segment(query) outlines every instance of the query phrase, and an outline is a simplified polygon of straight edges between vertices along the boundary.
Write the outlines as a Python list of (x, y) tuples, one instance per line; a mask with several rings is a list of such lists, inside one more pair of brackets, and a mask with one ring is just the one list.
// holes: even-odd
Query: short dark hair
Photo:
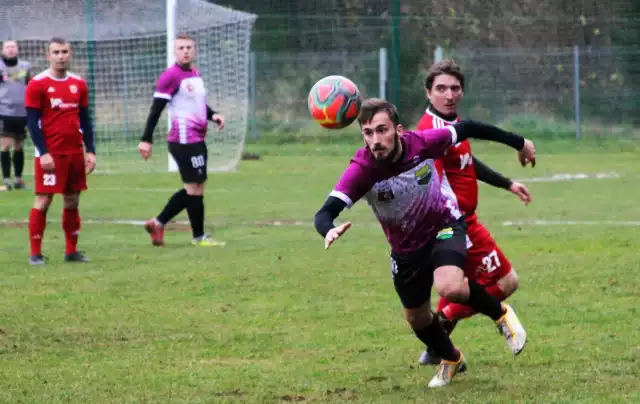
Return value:
[(449, 75), (454, 77), (459, 80), (462, 89), (464, 90), (464, 85), (465, 77), (460, 68), (453, 60), (449, 59), (445, 59), (431, 65), (428, 71), (427, 76), (425, 80), (425, 87), (431, 91), (435, 78), (443, 74)]
[(49, 45), (56, 43), (55, 44), (63, 45), (68, 43), (69, 42), (65, 39), (61, 37), (52, 37), (49, 41)]
[(395, 105), (389, 101), (377, 98), (370, 98), (363, 101), (358, 118), (358, 123), (361, 125), (370, 122), (375, 115), (381, 112), (386, 112), (391, 120), (396, 125), (400, 124), (398, 111)]
[(49, 41), (48, 45), (47, 46), (47, 52), (49, 51), (52, 44), (65, 45), (69, 43), (67, 40), (61, 37), (52, 37)]
[(178, 40), (190, 40), (194, 42), (195, 42), (195, 40), (192, 36), (185, 32), (182, 32), (177, 35), (175, 39)]

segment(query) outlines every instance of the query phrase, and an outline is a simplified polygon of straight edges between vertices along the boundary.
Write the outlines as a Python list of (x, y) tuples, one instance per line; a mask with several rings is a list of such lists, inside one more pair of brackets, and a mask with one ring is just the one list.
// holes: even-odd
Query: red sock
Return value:
[(32, 208), (30, 212), (29, 219), (29, 232), (30, 242), (31, 256), (40, 255), (41, 251), (42, 242), (44, 231), (46, 227), (46, 212), (33, 208)]
[[(459, 320), (470, 317), (477, 313), (470, 307), (465, 305), (454, 303), (449, 303), (443, 308), (441, 310), (447, 319), (452, 320)], [(486, 292), (498, 300), (501, 301), (505, 300), (506, 297), (500, 288), (498, 284), (495, 284), (484, 288)]]
[(442, 297), (441, 296), (438, 302), (436, 312), (441, 312), (450, 302), (446, 299)]
[(66, 244), (65, 249), (65, 254), (69, 255), (76, 252), (76, 247), (78, 242), (78, 238), (80, 229), (80, 217), (77, 209), (64, 209), (62, 217), (62, 227), (64, 231)]
[(472, 316), (477, 313), (474, 309), (469, 306), (464, 305), (456, 303), (450, 303), (442, 309), (442, 312), (447, 319), (454, 321), (461, 320)]

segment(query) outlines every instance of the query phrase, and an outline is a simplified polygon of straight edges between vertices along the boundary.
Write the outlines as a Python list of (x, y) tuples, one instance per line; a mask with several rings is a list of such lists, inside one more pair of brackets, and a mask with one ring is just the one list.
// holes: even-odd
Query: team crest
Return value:
[(187, 84), (186, 88), (188, 92), (193, 92), (194, 88), (191, 84)]
[(73, 94), (77, 93), (78, 90), (76, 85), (70, 85), (69, 88), (71, 93)]
[(415, 172), (415, 176), (419, 185), (424, 185), (428, 184), (432, 176), (432, 174), (431, 169), (429, 165), (425, 165), (425, 166), (421, 168)]
[(395, 198), (393, 191), (390, 186), (386, 185), (386, 187), (384, 184), (382, 189), (378, 190), (377, 194), (377, 198), (379, 202), (389, 202)]
[(452, 228), (450, 227), (449, 227), (439, 231), (436, 236), (436, 239), (441, 240), (446, 240), (452, 238), (454, 233)]

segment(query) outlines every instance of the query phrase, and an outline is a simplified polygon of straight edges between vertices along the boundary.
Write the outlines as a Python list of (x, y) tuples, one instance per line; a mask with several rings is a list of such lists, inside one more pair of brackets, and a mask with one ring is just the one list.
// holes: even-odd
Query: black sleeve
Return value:
[(508, 189), (512, 186), (512, 181), (508, 178), (504, 176), (500, 173), (492, 169), (480, 160), (475, 156), (473, 156), (473, 164), (475, 168), (477, 179), (490, 185), (499, 188)]
[(322, 237), (325, 237), (329, 230), (335, 227), (333, 222), (346, 207), (346, 203), (337, 197), (329, 196), (328, 198), (322, 207), (316, 214), (314, 220), (314, 224), (317, 231)]
[(33, 143), (41, 156), (48, 153), (44, 136), (40, 128), (40, 121), (41, 113), (39, 109), (27, 107), (27, 126)]
[(207, 119), (211, 121), (212, 121), (213, 115), (216, 114), (216, 111), (212, 109), (208, 104), (207, 107)]
[(162, 112), (167, 104), (168, 104), (168, 100), (163, 98), (154, 98), (150, 109), (145, 127), (141, 141), (152, 143), (153, 141), (153, 133), (158, 122)]
[(511, 147), (517, 150), (521, 150), (524, 146), (525, 140), (523, 137), (506, 131), (491, 125), (479, 122), (467, 120), (457, 123), (453, 125), (456, 131), (458, 143), (470, 138), (487, 140), (502, 143)]
[(83, 140), (87, 153), (95, 153), (95, 146), (93, 125), (90, 114), (89, 108), (81, 107), (80, 110), (79, 115), (81, 127), (83, 134)]

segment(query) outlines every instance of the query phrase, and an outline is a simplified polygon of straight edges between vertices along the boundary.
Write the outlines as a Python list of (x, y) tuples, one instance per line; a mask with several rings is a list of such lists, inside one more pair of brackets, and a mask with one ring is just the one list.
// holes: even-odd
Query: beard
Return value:
[(382, 149), (372, 150), (369, 146), (369, 150), (376, 161), (377, 165), (388, 165), (394, 162), (400, 151), (400, 137), (396, 131), (394, 135), (394, 142), (393, 147), (387, 155), (383, 157), (378, 157), (374, 152)]

